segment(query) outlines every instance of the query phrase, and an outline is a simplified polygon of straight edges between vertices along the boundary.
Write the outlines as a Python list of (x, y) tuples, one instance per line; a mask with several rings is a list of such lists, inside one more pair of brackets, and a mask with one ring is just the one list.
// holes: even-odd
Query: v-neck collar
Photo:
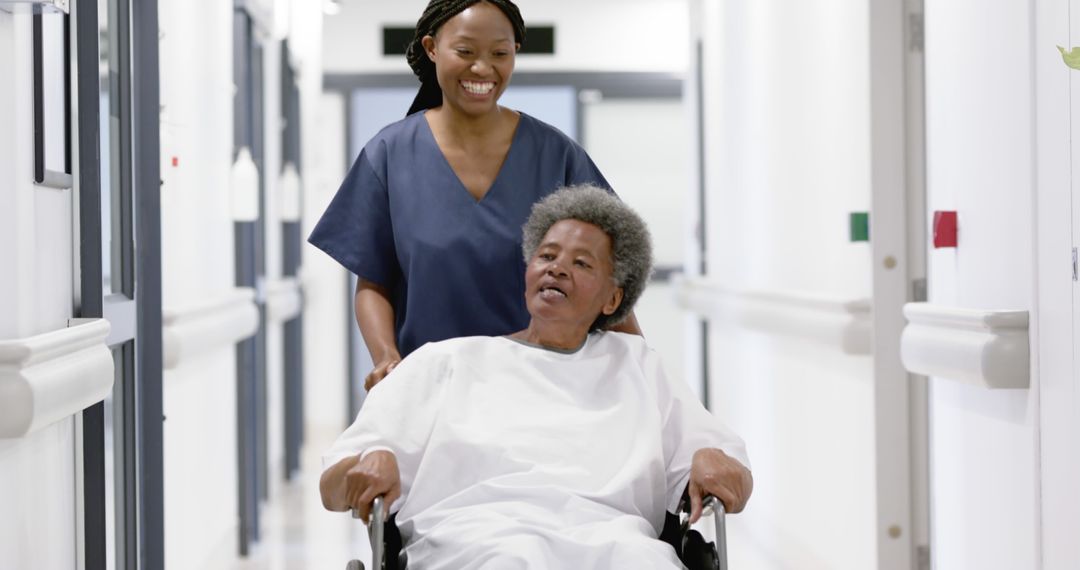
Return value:
[(514, 155), (523, 131), (523, 125), (528, 117), (524, 112), (517, 111), (519, 118), (509, 147), (496, 175), (482, 196), (478, 199), (469, 191), (452, 166), (440, 146), (426, 117), (426, 113), (418, 113), (422, 128), (441, 159), (442, 163), (456, 182), (458, 188), (473, 205), (483, 204), (497, 187), (509, 162)]
[(574, 355), (581, 351), (590, 341), (592, 334), (587, 334), (585, 338), (579, 346), (569, 349), (564, 349), (546, 346), (540, 344), (517, 338), (511, 335), (503, 335), (502, 338), (527, 347), (562, 355)]

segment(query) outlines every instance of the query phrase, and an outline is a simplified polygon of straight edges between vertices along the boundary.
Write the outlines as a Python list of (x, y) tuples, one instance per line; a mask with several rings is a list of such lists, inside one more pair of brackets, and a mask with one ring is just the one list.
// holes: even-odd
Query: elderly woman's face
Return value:
[(613, 277), (614, 266), (610, 237), (596, 226), (577, 220), (569, 219), (557, 222), (548, 230), (527, 267), (525, 277), (527, 307), (534, 320), (587, 330), (600, 314), (613, 314), (622, 299), (622, 289), (616, 286)]

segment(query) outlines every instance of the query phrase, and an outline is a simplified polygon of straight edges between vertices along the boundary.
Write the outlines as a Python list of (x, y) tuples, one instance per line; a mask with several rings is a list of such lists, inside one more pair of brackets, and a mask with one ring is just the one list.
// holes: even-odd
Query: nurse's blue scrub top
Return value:
[(440, 150), (422, 111), (386, 127), (366, 145), (308, 240), (358, 276), (392, 291), (398, 347), (403, 357), (427, 342), (462, 336), (508, 334), (525, 328), (530, 320), (524, 301), (524, 261), (521, 246), (522, 228), (534, 203), (563, 186), (585, 183), (611, 188), (584, 150), (559, 130), (523, 113), (503, 165), (487, 194), (478, 202), (462, 184)]

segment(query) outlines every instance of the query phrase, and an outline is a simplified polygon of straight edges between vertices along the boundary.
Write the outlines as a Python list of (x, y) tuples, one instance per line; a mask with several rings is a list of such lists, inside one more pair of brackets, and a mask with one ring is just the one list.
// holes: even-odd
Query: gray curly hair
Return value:
[(612, 315), (600, 314), (590, 328), (590, 332), (608, 328), (622, 322), (628, 315), (644, 290), (652, 271), (652, 250), (650, 234), (644, 221), (628, 206), (607, 190), (591, 185), (585, 184), (565, 187), (553, 193), (534, 205), (527, 221), (523, 227), (523, 252), (526, 263), (530, 262), (550, 228), (559, 221), (573, 219), (594, 225), (608, 235), (612, 243), (613, 278), (617, 286), (623, 288), (623, 300)]

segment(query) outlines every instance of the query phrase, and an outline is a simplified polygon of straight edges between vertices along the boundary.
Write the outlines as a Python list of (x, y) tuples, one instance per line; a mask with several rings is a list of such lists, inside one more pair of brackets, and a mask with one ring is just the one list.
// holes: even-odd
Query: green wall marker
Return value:
[(1064, 48), (1058, 45), (1057, 48), (1060, 52), (1065, 63), (1069, 67), (1073, 69), (1080, 70), (1080, 47), (1075, 47), (1068, 51)]
[(866, 212), (852, 212), (850, 215), (850, 242), (869, 242), (869, 214)]

